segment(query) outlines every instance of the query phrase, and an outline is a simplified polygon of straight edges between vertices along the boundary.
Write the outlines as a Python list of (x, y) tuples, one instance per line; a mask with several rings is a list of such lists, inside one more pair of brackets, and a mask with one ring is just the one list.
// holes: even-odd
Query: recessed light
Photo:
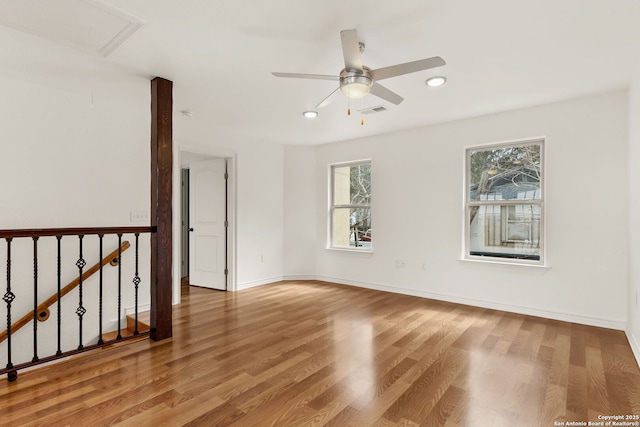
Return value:
[(302, 113), (305, 118), (311, 119), (316, 118), (318, 115), (319, 114), (315, 111), (306, 111)]
[(431, 87), (435, 87), (443, 85), (446, 81), (446, 78), (442, 76), (436, 76), (430, 78), (425, 81), (426, 85)]

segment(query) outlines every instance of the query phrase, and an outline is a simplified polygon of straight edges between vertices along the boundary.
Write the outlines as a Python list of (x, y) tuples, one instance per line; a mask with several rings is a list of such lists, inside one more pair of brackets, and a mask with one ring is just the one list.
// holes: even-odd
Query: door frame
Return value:
[(181, 188), (180, 186), (181, 200), (180, 216), (181, 226), (181, 255), (179, 260), (180, 264), (180, 277), (189, 277), (189, 231), (188, 233), (189, 225), (189, 197), (190, 173), (189, 169), (181, 165)]
[[(237, 153), (220, 148), (203, 149), (182, 145), (176, 145), (173, 157), (173, 188), (181, 188), (182, 164), (183, 153), (190, 153), (208, 156), (214, 158), (223, 158), (227, 160), (227, 169), (229, 177), (227, 183), (227, 212), (229, 224), (227, 231), (227, 267), (229, 271), (227, 279), (227, 291), (237, 291), (236, 266), (237, 262), (236, 233), (236, 225), (237, 211), (236, 207), (237, 169)], [(172, 268), (173, 293), (172, 304), (179, 304), (181, 299), (180, 287), (182, 254), (181, 245), (181, 214), (174, 215), (172, 219), (173, 247), (173, 254), (174, 260)], [(181, 213), (181, 193), (174, 190), (172, 200), (174, 213)]]

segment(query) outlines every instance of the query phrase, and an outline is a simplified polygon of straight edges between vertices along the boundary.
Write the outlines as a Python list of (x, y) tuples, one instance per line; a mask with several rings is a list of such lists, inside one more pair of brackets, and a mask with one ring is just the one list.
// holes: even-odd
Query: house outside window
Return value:
[(372, 247), (371, 204), (371, 160), (365, 160), (347, 163), (330, 165), (330, 180), (329, 247), (337, 249), (346, 249), (366, 251), (371, 251)]
[(466, 152), (465, 207), (466, 212), (465, 231), (465, 259), (503, 261), (517, 263), (543, 264), (544, 233), (543, 176), (543, 140), (534, 140), (525, 142), (501, 144), (468, 148)]

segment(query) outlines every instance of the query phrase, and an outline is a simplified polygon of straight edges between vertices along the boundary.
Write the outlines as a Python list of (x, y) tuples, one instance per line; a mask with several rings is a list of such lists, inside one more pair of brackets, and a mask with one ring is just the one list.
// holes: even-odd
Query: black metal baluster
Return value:
[(102, 326), (103, 308), (103, 262), (102, 264), (103, 256), (103, 240), (104, 234), (99, 234), (99, 258), (100, 262), (99, 273), (99, 338), (97, 344), (101, 345), (104, 343), (103, 338)]
[(62, 310), (61, 305), (61, 248), (61, 242), (62, 236), (56, 236), (57, 242), (57, 309), (57, 346), (58, 346), (57, 350), (56, 355), (62, 355), (61, 346), (61, 314)]
[(138, 268), (139, 264), (139, 233), (135, 233), (135, 273), (133, 281), (135, 289), (135, 326), (134, 335), (139, 335), (138, 322), (138, 295), (139, 285), (141, 281), (139, 274)]
[(82, 350), (84, 348), (82, 338), (83, 315), (87, 312), (83, 305), (83, 269), (86, 265), (86, 262), (83, 258), (83, 235), (79, 235), (79, 258), (76, 264), (79, 270), (78, 288), (79, 290), (79, 305), (76, 311), (79, 319), (79, 341), (78, 350)]
[(121, 329), (121, 282), (122, 274), (121, 276), (122, 256), (122, 233), (119, 233), (118, 236), (118, 302), (117, 300), (118, 306), (118, 311), (117, 309), (118, 317), (118, 331), (117, 340), (122, 340)]
[[(11, 334), (11, 305), (16, 295), (12, 293), (11, 286), (11, 246), (12, 238), (6, 238), (7, 244), (7, 257), (6, 270), (7, 290), (3, 297), (3, 299), (7, 306), (7, 362), (6, 369), (12, 369), (13, 367), (12, 361)], [(13, 370), (8, 372), (7, 376), (9, 381), (15, 381), (17, 378), (17, 371)]]
[(33, 342), (34, 354), (32, 362), (36, 362), (40, 359), (37, 354), (37, 332), (38, 310), (38, 263), (37, 248), (38, 236), (32, 237), (33, 241), (33, 261), (34, 289), (34, 297), (33, 320)]

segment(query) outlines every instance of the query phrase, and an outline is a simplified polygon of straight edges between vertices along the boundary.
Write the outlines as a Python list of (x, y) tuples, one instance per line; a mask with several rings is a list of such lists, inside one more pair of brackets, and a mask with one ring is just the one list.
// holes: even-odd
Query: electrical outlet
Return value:
[(395, 262), (396, 268), (400, 269), (401, 268), (406, 268), (406, 261), (404, 260), (396, 260)]
[(149, 216), (147, 212), (137, 211), (131, 211), (130, 214), (130, 221), (133, 222), (148, 222), (149, 220)]

